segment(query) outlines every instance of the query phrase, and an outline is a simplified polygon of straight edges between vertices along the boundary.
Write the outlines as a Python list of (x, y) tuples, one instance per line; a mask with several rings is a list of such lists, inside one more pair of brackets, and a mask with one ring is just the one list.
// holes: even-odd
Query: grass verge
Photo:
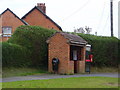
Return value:
[(100, 67), (102, 68), (98, 67), (100, 68), (96, 67), (91, 67), (91, 73), (118, 73), (118, 68), (112, 67)]
[[(16, 68), (12, 67), (10, 68), (2, 68), (2, 76), (3, 78), (7, 77), (20, 76), (24, 76), (37, 74), (48, 73), (47, 70), (43, 69), (33, 68)], [(91, 73), (114, 73), (118, 72), (118, 68), (110, 67), (112, 68), (108, 67), (99, 68), (97, 67), (91, 67)]]
[(55, 79), (39, 80), (33, 80), (23, 81), (7, 82), (3, 82), (2, 85), (3, 88), (118, 88), (118, 78), (106, 77), (74, 77), (72, 78), (63, 78)]
[(38, 74), (47, 73), (47, 71), (45, 70), (43, 70), (35, 68), (14, 68), (10, 67), (12, 68), (3, 68), (2, 71), (2, 76), (3, 78), (7, 77), (20, 76), (24, 76)]

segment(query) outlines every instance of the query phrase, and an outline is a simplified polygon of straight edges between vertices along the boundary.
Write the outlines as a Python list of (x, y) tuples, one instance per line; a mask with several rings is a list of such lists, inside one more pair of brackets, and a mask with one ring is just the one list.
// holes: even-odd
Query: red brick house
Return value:
[(25, 15), (21, 18), (23, 19), (21, 19), (8, 8), (2, 13), (0, 15), (0, 26), (3, 28), (0, 28), (0, 41), (7, 41), (11, 36), (18, 26), (25, 25), (31, 25), (40, 26), (45, 28), (52, 29), (59, 31), (62, 31), (62, 28), (49, 17), (46, 15), (46, 7), (44, 3), (38, 3), (37, 6), (36, 6)]
[(48, 54), (49, 58), (48, 63), (48, 70), (49, 72), (53, 72), (53, 67), (52, 62), (53, 58), (55, 58), (59, 59), (58, 69), (58, 73), (61, 74), (69, 74), (73, 73), (71, 74), (78, 73), (84, 73), (85, 71), (85, 58), (86, 46), (87, 42), (82, 38), (76, 35), (60, 32), (55, 33), (52, 37), (50, 37), (47, 41), (49, 50), (48, 48)]
[(12, 34), (18, 26), (25, 25), (27, 25), (27, 23), (24, 23), (26, 22), (22, 20), (8, 8), (4, 11), (4, 12), (0, 14), (0, 27), (1, 25), (0, 32), (0, 41), (5, 41), (9, 39), (7, 38), (10, 38)]
[(62, 28), (49, 17), (46, 15), (46, 8), (45, 3), (38, 3), (37, 6), (36, 6), (25, 15), (21, 18), (28, 23), (30, 25), (34, 25), (37, 26), (35, 25), (40, 26), (50, 29), (54, 29), (60, 31), (62, 31)]

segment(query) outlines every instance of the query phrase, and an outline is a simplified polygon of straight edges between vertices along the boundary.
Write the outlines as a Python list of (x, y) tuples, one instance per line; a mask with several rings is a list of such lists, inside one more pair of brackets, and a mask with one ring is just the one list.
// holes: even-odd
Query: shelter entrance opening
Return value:
[(78, 73), (79, 66), (78, 63), (79, 65), (78, 61), (81, 60), (81, 47), (79, 46), (75, 46), (71, 45), (70, 48), (70, 60), (73, 60), (74, 62), (74, 73)]

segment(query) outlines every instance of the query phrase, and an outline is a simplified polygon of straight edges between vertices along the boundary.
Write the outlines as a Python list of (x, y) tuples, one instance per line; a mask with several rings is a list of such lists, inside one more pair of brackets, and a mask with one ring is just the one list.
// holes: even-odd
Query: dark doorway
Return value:
[(77, 73), (78, 70), (76, 69), (78, 69), (77, 60), (75, 60), (74, 63), (74, 73)]
[(78, 73), (78, 67), (79, 69), (78, 62), (79, 60), (80, 62), (81, 58), (81, 51), (82, 47), (78, 46), (75, 46), (71, 45), (70, 48), (70, 60), (73, 60), (74, 62), (74, 73)]

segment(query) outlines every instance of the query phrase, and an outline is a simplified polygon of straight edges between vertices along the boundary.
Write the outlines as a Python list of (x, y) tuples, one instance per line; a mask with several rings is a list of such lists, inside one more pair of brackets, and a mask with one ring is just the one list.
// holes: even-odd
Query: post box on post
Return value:
[(93, 60), (93, 55), (91, 53), (91, 45), (87, 44), (86, 47), (86, 58), (85, 62), (86, 60), (85, 67), (85, 71), (90, 73), (91, 63)]

